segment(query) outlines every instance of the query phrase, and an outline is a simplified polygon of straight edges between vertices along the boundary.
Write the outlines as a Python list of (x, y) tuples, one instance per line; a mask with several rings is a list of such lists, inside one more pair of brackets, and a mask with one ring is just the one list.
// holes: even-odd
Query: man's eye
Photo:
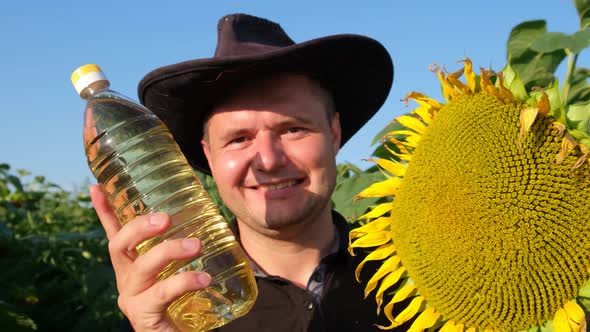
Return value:
[(240, 136), (242, 137), (238, 137), (229, 141), (228, 145), (234, 144), (238, 144), (243, 143), (247, 141), (247, 138), (244, 136)]
[(303, 132), (306, 129), (299, 127), (292, 127), (285, 130), (287, 131), (285, 132), (290, 134)]

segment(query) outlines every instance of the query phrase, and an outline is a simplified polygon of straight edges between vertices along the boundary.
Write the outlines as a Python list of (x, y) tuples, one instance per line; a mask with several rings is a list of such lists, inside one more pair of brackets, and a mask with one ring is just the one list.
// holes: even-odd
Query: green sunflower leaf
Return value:
[(546, 22), (543, 20), (535, 20), (531, 21), (526, 21), (519, 24), (513, 28), (509, 36), (507, 50), (510, 59), (518, 59), (527, 55), (530, 51), (530, 46), (535, 39), (546, 32)]
[(578, 290), (578, 296), (590, 299), (590, 281), (588, 282)]
[(509, 63), (516, 72), (519, 73), (521, 79), (524, 83), (527, 90), (531, 90), (534, 86), (545, 87), (549, 85), (553, 82), (554, 78), (553, 74), (566, 55), (565, 51), (561, 48), (548, 52), (541, 52), (535, 51), (532, 47), (533, 43), (538, 39), (546, 38), (546, 22), (543, 20), (536, 20), (521, 23), (513, 28), (509, 37), (507, 47)]
[(364, 173), (356, 174), (348, 178), (344, 178), (338, 181), (332, 196), (332, 202), (334, 205), (334, 209), (344, 216), (349, 222), (352, 222), (365, 213), (369, 207), (376, 204), (379, 199), (377, 198), (364, 198), (353, 203), (354, 196), (372, 184), (378, 182), (383, 181), (386, 177), (380, 172), (376, 172), (372, 173)]
[(579, 53), (584, 49), (590, 45), (590, 30), (588, 31), (579, 31), (571, 35), (569, 35), (559, 32), (548, 32), (537, 37), (531, 44), (531, 49), (536, 52), (543, 53), (549, 53), (564, 49), (568, 49), (574, 53)]
[(572, 44), (572, 40), (571, 36), (560, 32), (549, 32), (539, 35), (531, 44), (531, 50), (542, 53), (547, 53), (566, 48), (571, 49)]
[(588, 83), (588, 79), (590, 76), (590, 69), (580, 67), (576, 68), (574, 72), (570, 78), (570, 89), (568, 97), (567, 104), (573, 104), (590, 100), (590, 86)]
[(513, 69), (508, 63), (502, 71), (504, 79), (504, 86), (511, 91), (514, 96), (519, 100), (526, 100), (528, 97), (523, 81), (520, 78), (519, 74), (513, 70)]
[(590, 1), (586, 0), (574, 0), (580, 19), (580, 26), (581, 30), (583, 30), (589, 27), (590, 27)]
[[(581, 136), (578, 138), (587, 138), (590, 133), (588, 124), (590, 120), (590, 101), (582, 104), (574, 104), (569, 106), (567, 113), (567, 122), (568, 128), (574, 129), (577, 135), (574, 136)], [(577, 134), (578, 131), (582, 133), (578, 133)]]
[(579, 53), (584, 49), (590, 46), (590, 30), (583, 30), (577, 32), (572, 35), (573, 45), (571, 50), (575, 53)]
[(549, 88), (545, 90), (549, 98), (550, 104), (550, 110), (551, 114), (555, 119), (559, 121), (564, 122), (565, 118), (564, 109), (561, 100), (559, 89), (559, 83), (556, 79)]

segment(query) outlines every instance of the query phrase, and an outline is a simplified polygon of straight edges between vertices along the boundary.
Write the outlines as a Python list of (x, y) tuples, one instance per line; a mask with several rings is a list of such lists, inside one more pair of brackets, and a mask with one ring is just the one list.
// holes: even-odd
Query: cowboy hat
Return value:
[(140, 102), (153, 111), (168, 127), (190, 164), (200, 170), (211, 174), (201, 144), (203, 123), (212, 107), (240, 85), (252, 79), (285, 72), (305, 73), (317, 80), (320, 85), (328, 90), (333, 98), (336, 112), (340, 113), (343, 144), (350, 138), (375, 114), (385, 101), (393, 82), (393, 65), (387, 50), (379, 42), (364, 36), (349, 34), (333, 35), (296, 44), (278, 24), (265, 19), (243, 14), (233, 14), (222, 17), (218, 24), (218, 43), (213, 57), (186, 61), (159, 68), (147, 74), (139, 84), (138, 91)]

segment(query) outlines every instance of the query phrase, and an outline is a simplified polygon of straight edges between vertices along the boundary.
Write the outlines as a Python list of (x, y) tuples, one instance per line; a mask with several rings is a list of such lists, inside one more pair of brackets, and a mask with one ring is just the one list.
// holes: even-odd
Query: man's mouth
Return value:
[(287, 188), (298, 184), (302, 182), (304, 180), (297, 180), (293, 179), (295, 180), (290, 180), (282, 182), (276, 183), (260, 184), (256, 186), (257, 189), (272, 190), (278, 190)]

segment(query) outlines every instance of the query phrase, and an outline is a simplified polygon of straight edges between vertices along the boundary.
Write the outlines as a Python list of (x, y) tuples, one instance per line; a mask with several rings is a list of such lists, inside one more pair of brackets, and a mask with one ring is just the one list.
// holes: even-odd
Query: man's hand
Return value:
[(170, 217), (163, 213), (156, 213), (148, 215), (138, 216), (122, 227), (113, 210), (110, 206), (105, 195), (97, 184), (90, 187), (90, 194), (93, 205), (104, 228), (109, 241), (109, 251), (115, 274), (119, 293), (118, 304), (120, 308), (130, 321), (136, 331), (176, 331), (175, 327), (166, 314), (166, 310), (169, 304), (187, 292), (200, 290), (210, 285), (211, 277), (207, 274), (193, 271), (180, 273), (161, 281), (157, 281), (157, 275), (166, 265), (175, 260), (185, 259), (199, 255), (201, 251), (201, 242), (197, 239), (176, 239), (163, 242), (152, 248), (145, 254), (138, 256), (135, 247), (142, 242), (157, 235), (163, 234), (170, 225)]

